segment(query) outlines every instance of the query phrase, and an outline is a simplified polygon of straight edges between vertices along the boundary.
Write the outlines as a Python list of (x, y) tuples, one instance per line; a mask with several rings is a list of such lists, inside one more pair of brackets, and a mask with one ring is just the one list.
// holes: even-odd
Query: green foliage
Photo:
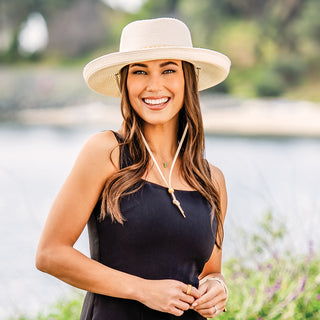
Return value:
[(150, 13), (153, 17), (160, 17), (174, 15), (177, 11), (177, 6), (179, 1), (175, 0), (163, 0), (161, 1), (147, 1), (145, 5), (143, 6), (142, 11), (146, 18), (150, 17)]
[(227, 320), (283, 320), (288, 319), (293, 320), (320, 319), (320, 256), (315, 254), (311, 245), (309, 254), (297, 256), (289, 251), (279, 250), (286, 232), (283, 224), (276, 222), (272, 214), (268, 213), (260, 224), (258, 232), (245, 238), (244, 244), (247, 251), (244, 256), (231, 259), (224, 264), (224, 275), (227, 280), (229, 291), (228, 312), (221, 315), (218, 319)]
[(291, 85), (295, 85), (301, 82), (302, 78), (306, 72), (306, 63), (301, 57), (295, 56), (284, 56), (286, 57), (282, 57), (275, 61), (275, 62), (272, 69), (275, 72), (279, 75), (288, 86)]
[(244, 267), (241, 261), (237, 259), (230, 261), (224, 265), (225, 276), (228, 281), (230, 296), (228, 303), (228, 312), (222, 315), (219, 319), (241, 320), (266, 319), (282, 320), (287, 319), (293, 320), (294, 319), (319, 319), (320, 315), (320, 303), (319, 299), (320, 287), (319, 268), (320, 258), (311, 257), (305, 258), (299, 257), (286, 256), (281, 258), (273, 258), (261, 264), (248, 268)]
[(286, 92), (287, 88), (298, 86), (297, 85), (302, 82), (307, 70), (307, 66), (305, 61), (300, 57), (293, 55), (287, 55), (277, 58), (273, 63), (271, 67), (267, 68), (263, 68), (259, 70), (255, 69), (256, 73), (251, 79), (257, 96), (271, 97), (275, 97), (280, 96)]
[(270, 97), (275, 97), (279, 96), (284, 93), (286, 86), (285, 88), (285, 83), (281, 76), (274, 71), (270, 70), (263, 70), (263, 72), (256, 74), (258, 75), (253, 78), (253, 84), (255, 87), (255, 91), (257, 96)]
[(75, 292), (71, 298), (62, 299), (58, 301), (55, 305), (51, 307), (49, 312), (45, 313), (41, 313), (36, 316), (37, 317), (20, 316), (13, 318), (8, 319), (11, 320), (79, 320), (82, 306), (83, 298), (83, 293)]

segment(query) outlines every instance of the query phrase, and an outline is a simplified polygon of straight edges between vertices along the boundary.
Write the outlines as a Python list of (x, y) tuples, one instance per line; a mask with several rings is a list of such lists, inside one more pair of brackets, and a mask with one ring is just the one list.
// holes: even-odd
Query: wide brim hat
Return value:
[(120, 97), (119, 82), (119, 75), (120, 71), (123, 67), (132, 63), (164, 59), (181, 60), (189, 62), (195, 66), (198, 76), (198, 90), (203, 90), (221, 83), (227, 76), (229, 72), (231, 64), (230, 59), (225, 55), (216, 51), (200, 48), (193, 47), (190, 31), (186, 25), (180, 20), (171, 18), (156, 18), (158, 19), (140, 20), (129, 23), (123, 30), (121, 36), (119, 52), (110, 53), (97, 58), (88, 63), (84, 68), (83, 73), (84, 78), (88, 86), (93, 90), (104, 95), (116, 97)]

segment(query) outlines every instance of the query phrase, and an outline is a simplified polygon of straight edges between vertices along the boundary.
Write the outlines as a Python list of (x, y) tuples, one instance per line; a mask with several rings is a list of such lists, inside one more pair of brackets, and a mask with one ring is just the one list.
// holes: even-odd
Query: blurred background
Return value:
[[(161, 1), (149, 0), (0, 0), (0, 257), (0, 319), (37, 314), (71, 291), (70, 287), (35, 270), (34, 257), (41, 230), (51, 204), (86, 139), (95, 132), (112, 129), (117, 130), (121, 124), (118, 100), (93, 93), (85, 85), (82, 76), (82, 69), (87, 62), (106, 53), (117, 51), (122, 28), (133, 20), (166, 16), (182, 19), (190, 27), (194, 46), (217, 50), (229, 56), (232, 62), (231, 75), (221, 84), (200, 94), (206, 133), (206, 152), (208, 160), (219, 167), (225, 174), (229, 196), (229, 203), (224, 250), (225, 260), (247, 258), (254, 250), (263, 251), (262, 239), (272, 236), (270, 246), (277, 245), (259, 256), (258, 261), (289, 251), (301, 259), (311, 252), (319, 252), (320, 202), (319, 198), (320, 164), (320, 17), (320, 0), (165, 0)], [(81, 251), (88, 253), (87, 235), (85, 231), (76, 245)], [(316, 301), (320, 301), (320, 293), (318, 288), (315, 292)]]

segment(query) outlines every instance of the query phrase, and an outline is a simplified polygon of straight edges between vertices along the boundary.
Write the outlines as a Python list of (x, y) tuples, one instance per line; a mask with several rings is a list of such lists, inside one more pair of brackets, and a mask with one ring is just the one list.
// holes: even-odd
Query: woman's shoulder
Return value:
[(98, 150), (104, 150), (104, 152), (109, 149), (113, 149), (114, 148), (118, 145), (118, 141), (114, 132), (110, 130), (106, 130), (108, 131), (104, 131), (92, 134), (87, 140), (85, 144), (86, 147)]
[(212, 181), (217, 186), (217, 190), (220, 196), (221, 206), (221, 211), (224, 219), (226, 215), (228, 198), (227, 193), (226, 183), (224, 177), (224, 175), (221, 170), (217, 167), (209, 163)]
[(104, 166), (112, 162), (118, 166), (119, 153), (119, 149), (117, 148), (118, 144), (115, 134), (111, 131), (104, 131), (102, 132), (96, 133), (90, 136), (85, 143), (80, 153), (80, 157), (85, 158), (87, 163), (91, 163), (92, 165), (99, 166), (99, 165)]
[(224, 193), (226, 189), (226, 187), (225, 178), (223, 173), (218, 167), (213, 165), (210, 162), (209, 164), (211, 176), (212, 179), (215, 184), (216, 185), (217, 185), (219, 193)]
[(209, 164), (210, 170), (212, 178), (216, 180), (219, 184), (222, 183), (222, 184), (225, 183), (225, 180), (223, 172), (216, 166), (210, 163)]
[(209, 163), (211, 175), (213, 183), (217, 186), (217, 190), (220, 196), (221, 204), (221, 210), (223, 214), (223, 217), (225, 217), (227, 205), (227, 193), (225, 180), (224, 175), (221, 170), (217, 167)]

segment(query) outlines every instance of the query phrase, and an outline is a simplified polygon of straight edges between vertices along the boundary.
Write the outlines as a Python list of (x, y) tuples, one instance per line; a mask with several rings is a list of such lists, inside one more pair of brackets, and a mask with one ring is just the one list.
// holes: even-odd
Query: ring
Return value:
[(219, 311), (217, 307), (218, 306), (214, 306), (216, 310), (215, 314), (216, 312), (216, 315)]
[(189, 295), (190, 295), (192, 289), (192, 285), (190, 284), (188, 284), (187, 287), (186, 294)]

